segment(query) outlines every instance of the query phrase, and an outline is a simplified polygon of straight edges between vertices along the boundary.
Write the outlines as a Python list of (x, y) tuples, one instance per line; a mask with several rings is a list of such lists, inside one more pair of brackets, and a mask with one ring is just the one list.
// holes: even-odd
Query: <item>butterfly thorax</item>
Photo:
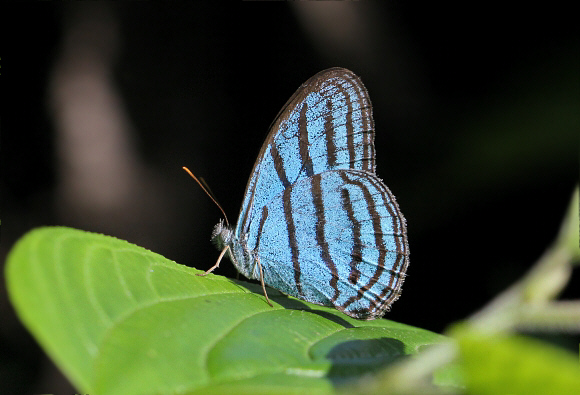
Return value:
[(232, 229), (221, 220), (214, 228), (212, 235), (212, 241), (219, 251), (221, 251), (229, 245), (229, 249), (227, 255), (236, 268), (241, 274), (250, 279), (256, 279), (260, 276), (256, 273), (257, 269), (255, 263), (254, 254), (248, 249), (246, 241), (243, 237), (238, 237)]

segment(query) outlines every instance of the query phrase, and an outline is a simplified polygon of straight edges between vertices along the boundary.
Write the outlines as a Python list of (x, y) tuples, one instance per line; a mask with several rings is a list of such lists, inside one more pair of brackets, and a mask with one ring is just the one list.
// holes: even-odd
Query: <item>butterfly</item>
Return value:
[(409, 262), (406, 222), (392, 193), (375, 173), (374, 126), (371, 103), (366, 89), (358, 76), (345, 68), (331, 68), (320, 72), (301, 85), (279, 112), (259, 153), (247, 185), (237, 224), (234, 229), (222, 220), (213, 228), (212, 241), (222, 252), (217, 262), (206, 274), (214, 270), (226, 253), (239, 272), (248, 278), (260, 280), (266, 296), (265, 284), (297, 298), (320, 305), (331, 306), (354, 318), (367, 320), (381, 317), (399, 297)]

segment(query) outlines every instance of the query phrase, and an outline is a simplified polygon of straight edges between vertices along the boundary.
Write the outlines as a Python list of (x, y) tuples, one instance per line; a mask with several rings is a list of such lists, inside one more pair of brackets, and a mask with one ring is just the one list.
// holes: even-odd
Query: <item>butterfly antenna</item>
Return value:
[(218, 207), (222, 213), (225, 219), (227, 225), (229, 226), (229, 222), (227, 218), (227, 216), (225, 212), (209, 190), (209, 187), (204, 186), (202, 183), (187, 167), (183, 166), (183, 168), (199, 185), (202, 189)]

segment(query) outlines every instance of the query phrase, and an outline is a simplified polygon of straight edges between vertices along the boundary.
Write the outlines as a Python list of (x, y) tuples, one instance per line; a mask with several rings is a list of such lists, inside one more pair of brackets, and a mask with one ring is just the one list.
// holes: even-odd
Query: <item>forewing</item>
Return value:
[(333, 68), (321, 72), (312, 77), (299, 88), (283, 107), (273, 123), (269, 134), (259, 154), (248, 182), (236, 230), (238, 234), (246, 233), (253, 219), (270, 200), (281, 193), (288, 187), (301, 180), (326, 171), (341, 169), (357, 169), (375, 173), (374, 128), (371, 103), (366, 90), (359, 77), (350, 71), (342, 68)]

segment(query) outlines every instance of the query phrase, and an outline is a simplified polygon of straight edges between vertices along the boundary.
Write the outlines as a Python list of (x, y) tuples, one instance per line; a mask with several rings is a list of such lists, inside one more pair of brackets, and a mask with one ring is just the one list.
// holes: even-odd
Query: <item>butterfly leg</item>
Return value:
[(260, 273), (260, 277), (261, 285), (267, 302), (272, 308), (273, 306), (269, 300), (266, 290), (265, 286), (263, 273), (262, 266), (259, 261), (260, 260), (255, 261), (257, 262)]
[(230, 248), (228, 244), (222, 251), (219, 256), (216, 263), (209, 269), (205, 272), (201, 274), (195, 274), (198, 276), (205, 276), (210, 273), (214, 271), (217, 267), (218, 268), (221, 261), (223, 257), (229, 248)]

